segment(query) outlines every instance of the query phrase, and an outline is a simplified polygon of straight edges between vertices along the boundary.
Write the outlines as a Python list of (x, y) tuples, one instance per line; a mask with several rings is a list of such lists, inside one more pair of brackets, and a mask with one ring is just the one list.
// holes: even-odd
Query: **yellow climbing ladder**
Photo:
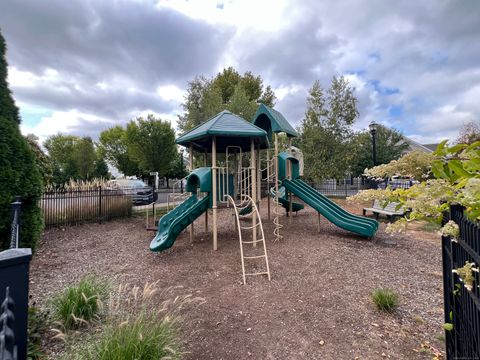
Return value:
[[(246, 284), (246, 276), (267, 275), (269, 281), (271, 279), (268, 258), (262, 221), (257, 206), (253, 200), (249, 195), (241, 195), (240, 203), (238, 205), (230, 195), (225, 195), (229, 202), (233, 205), (233, 209), (235, 213), (236, 226), (239, 234), (239, 238), (241, 258), (243, 283)], [(245, 260), (251, 260), (264, 258), (266, 271), (246, 273), (245, 266)], [(263, 245), (263, 249), (258, 250), (263, 251), (263, 255), (245, 256), (244, 251), (244, 245), (252, 244), (252, 247), (255, 248), (258, 242)], [(251, 226), (245, 226), (241, 220), (251, 217), (254, 213), (258, 222), (257, 222)], [(242, 230), (252, 230), (252, 240), (244, 241), (242, 235)], [(241, 215), (240, 212), (248, 208), (251, 207), (252, 211), (247, 211), (246, 215)], [(260, 237), (253, 236), (256, 231), (260, 230)]]

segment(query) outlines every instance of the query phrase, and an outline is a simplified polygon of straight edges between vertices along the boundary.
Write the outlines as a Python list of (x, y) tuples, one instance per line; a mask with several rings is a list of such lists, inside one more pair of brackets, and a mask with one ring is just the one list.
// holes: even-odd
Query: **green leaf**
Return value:
[(475, 172), (476, 171), (480, 171), (480, 158), (471, 158), (473, 159), (465, 160), (463, 161), (464, 167), (466, 170)]
[(443, 140), (437, 147), (434, 153), (432, 154), (441, 156), (445, 154), (445, 152), (444, 150), (446, 145), (448, 141), (449, 140)]
[(459, 152), (464, 149), (469, 145), (466, 144), (457, 144), (456, 146), (450, 147), (446, 149), (446, 152), (450, 154), (454, 154)]
[(463, 168), (463, 165), (461, 161), (459, 160), (452, 160), (448, 162), (448, 166), (457, 176), (469, 178), (473, 177), (473, 174), (470, 173)]
[(450, 177), (445, 171), (444, 165), (442, 161), (440, 160), (434, 160), (432, 163), (432, 172), (436, 178), (441, 178), (445, 179), (450, 180)]
[(466, 151), (476, 150), (474, 149), (479, 148), (480, 148), (480, 141), (477, 141), (469, 145), (466, 149)]
[(443, 326), (443, 328), (447, 331), (452, 331), (454, 327), (452, 323), (445, 323)]

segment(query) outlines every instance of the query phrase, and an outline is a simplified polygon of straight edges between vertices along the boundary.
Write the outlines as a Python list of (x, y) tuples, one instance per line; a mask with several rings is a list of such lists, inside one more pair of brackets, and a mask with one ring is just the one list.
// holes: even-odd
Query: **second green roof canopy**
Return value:
[(185, 146), (193, 146), (194, 150), (204, 152), (211, 152), (212, 148), (212, 142), (214, 135), (216, 138), (217, 152), (221, 153), (225, 152), (227, 146), (238, 146), (242, 148), (242, 151), (250, 151), (250, 138), (253, 138), (256, 145), (263, 149), (269, 147), (267, 132), (242, 118), (230, 112), (225, 110), (216, 115), (205, 122), (199, 125), (188, 132), (177, 138), (176, 143)]

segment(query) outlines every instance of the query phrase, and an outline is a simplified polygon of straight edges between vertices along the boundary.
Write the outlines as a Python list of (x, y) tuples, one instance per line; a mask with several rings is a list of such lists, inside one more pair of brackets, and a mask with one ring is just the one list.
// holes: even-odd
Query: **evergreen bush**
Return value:
[(21, 197), (22, 204), (20, 242), (20, 247), (30, 247), (34, 249), (43, 228), (43, 220), (38, 204), (42, 191), (42, 178), (36, 163), (34, 154), (19, 129), (20, 119), (18, 109), (15, 104), (7, 83), (6, 43), (0, 32), (0, 170), (0, 249), (8, 248), (10, 240), (11, 214), (11, 204), (17, 195)]

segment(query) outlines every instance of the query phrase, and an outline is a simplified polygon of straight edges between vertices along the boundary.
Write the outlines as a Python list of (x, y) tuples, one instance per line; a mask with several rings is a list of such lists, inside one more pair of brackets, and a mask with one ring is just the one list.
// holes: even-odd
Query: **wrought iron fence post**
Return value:
[(31, 258), (31, 249), (19, 248), (11, 249), (0, 252), (0, 296), (7, 292), (5, 299), (2, 303), (0, 319), (0, 329), (8, 328), (5, 333), (0, 334), (0, 358), (3, 359), (1, 350), (6, 349), (5, 353), (10, 352), (16, 346), (16, 352), (11, 353), (11, 359), (26, 359), (27, 351), (28, 302), (29, 270), (29, 265)]
[(100, 185), (98, 191), (99, 202), (98, 209), (98, 216), (99, 222), (101, 225), (102, 221), (102, 186)]
[(14, 303), (13, 299), (9, 295), (9, 286), (5, 290), (5, 297), (1, 304), (0, 309), (0, 359), (5, 360), (17, 360), (17, 347), (15, 344), (15, 334), (13, 330), (14, 325), (15, 321), (14, 310)]
[(10, 248), (18, 248), (19, 244), (20, 225), (21, 207), (22, 202), (20, 200), (20, 196), (16, 196), (14, 201), (11, 205), (11, 229)]

